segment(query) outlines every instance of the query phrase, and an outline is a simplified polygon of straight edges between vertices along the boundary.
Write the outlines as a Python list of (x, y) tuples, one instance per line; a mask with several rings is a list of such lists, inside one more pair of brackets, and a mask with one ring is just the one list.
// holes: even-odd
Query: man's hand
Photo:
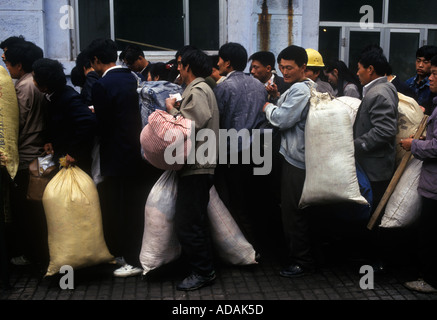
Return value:
[(277, 86), (274, 82), (273, 84), (266, 85), (266, 89), (269, 95), (274, 98), (278, 98), (280, 95), (278, 91), (278, 87)]
[(410, 138), (406, 138), (408, 139), (401, 139), (399, 143), (402, 148), (407, 151), (410, 151), (411, 150), (412, 140), (414, 139)]
[(177, 108), (179, 107), (179, 103), (175, 102), (177, 101), (176, 98), (168, 98), (165, 100), (167, 112), (169, 112), (170, 113), (173, 108)]
[(71, 166), (69, 165), (74, 165), (76, 162), (76, 160), (68, 154), (65, 156), (66, 166), (67, 167)]

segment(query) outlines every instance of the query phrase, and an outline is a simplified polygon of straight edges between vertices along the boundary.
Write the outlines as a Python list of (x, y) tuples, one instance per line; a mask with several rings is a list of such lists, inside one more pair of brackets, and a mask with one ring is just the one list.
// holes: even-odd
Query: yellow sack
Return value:
[(11, 178), (14, 179), (18, 169), (19, 160), (18, 149), (19, 119), (19, 110), (15, 88), (11, 77), (4, 67), (0, 66), (0, 153), (2, 153), (4, 158), (1, 162), (1, 166), (5, 166)]
[(77, 167), (68, 167), (60, 170), (47, 185), (43, 195), (43, 204), (47, 221), (50, 262), (46, 276), (57, 274), (63, 265), (68, 265), (75, 269), (86, 267), (103, 263), (113, 262), (114, 258), (109, 252), (104, 239), (100, 204), (96, 187), (90, 176)]

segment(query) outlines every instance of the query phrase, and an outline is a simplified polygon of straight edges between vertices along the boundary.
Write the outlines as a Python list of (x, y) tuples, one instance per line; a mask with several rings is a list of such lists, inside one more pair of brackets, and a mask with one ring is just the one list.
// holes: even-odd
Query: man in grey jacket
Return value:
[(355, 157), (357, 161), (363, 168), (368, 177), (372, 187), (373, 193), (373, 202), (374, 206), (372, 212), (376, 208), (386, 189), (391, 179), (395, 169), (396, 142), (398, 111), (398, 103), (399, 101), (396, 88), (389, 82), (385, 76), (388, 64), (387, 60), (383, 54), (377, 50), (370, 50), (363, 53), (362, 54), (358, 63), (358, 70), (357, 74), (363, 87), (363, 98), (358, 110), (353, 130), (354, 135)]
[[(186, 291), (195, 290), (212, 283), (216, 277), (213, 262), (213, 256), (207, 221), (207, 209), (209, 201), (209, 193), (213, 183), (213, 177), (217, 156), (217, 141), (195, 141), (195, 147), (193, 151), (196, 155), (195, 164), (185, 164), (178, 175), (178, 192), (176, 202), (175, 227), (184, 255), (187, 259), (192, 272), (177, 286), (177, 290)], [(180, 104), (173, 98), (166, 99), (166, 106), (169, 113), (175, 115), (179, 114), (195, 123), (196, 135), (200, 129), (210, 129), (218, 140), (219, 124), (219, 114), (215, 97), (209, 85), (205, 82), (205, 78), (211, 74), (212, 65), (208, 56), (202, 51), (196, 49), (187, 52), (182, 55), (178, 68), (181, 79), (186, 86)], [(205, 159), (198, 159), (197, 150), (206, 143), (208, 152)]]
[[(356, 161), (361, 165), (369, 180), (372, 189), (373, 201), (371, 213), (375, 211), (389, 184), (395, 169), (397, 124), (398, 114), (398, 96), (397, 91), (393, 84), (388, 81), (385, 75), (388, 69), (388, 63), (382, 51), (377, 49), (364, 50), (359, 59), (357, 74), (363, 87), (363, 98), (358, 110), (353, 129)], [(385, 271), (385, 262), (383, 258), (387, 250), (381, 238), (387, 235), (381, 228), (367, 235), (366, 247), (370, 249), (370, 257), (373, 261), (371, 263), (375, 272), (379, 273)]]

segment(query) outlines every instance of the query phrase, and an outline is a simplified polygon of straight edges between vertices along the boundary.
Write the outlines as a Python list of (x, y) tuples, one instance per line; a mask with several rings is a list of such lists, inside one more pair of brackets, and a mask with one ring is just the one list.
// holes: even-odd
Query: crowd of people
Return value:
[[(195, 290), (212, 283), (216, 277), (216, 265), (207, 222), (209, 191), (213, 185), (248, 240), (260, 254), (272, 250), (285, 259), (280, 275), (284, 277), (295, 277), (316, 272), (318, 261), (314, 253), (312, 225), (308, 208), (302, 209), (299, 204), (306, 176), (305, 153), (305, 128), (312, 90), (328, 93), (332, 97), (350, 96), (361, 100), (353, 126), (355, 158), (369, 179), (373, 196), (372, 213), (385, 193), (395, 171), (396, 136), (398, 131), (398, 91), (416, 99), (429, 119), (426, 136), (419, 139), (404, 137), (400, 145), (423, 162), (418, 190), (424, 201), (419, 226), (420, 245), (417, 249), (422, 273), (420, 279), (404, 284), (410, 289), (425, 292), (437, 292), (437, 217), (434, 212), (437, 204), (437, 110), (437, 47), (425, 46), (418, 49), (416, 60), (416, 75), (404, 82), (394, 75), (380, 46), (370, 45), (361, 51), (356, 74), (341, 60), (324, 62), (321, 54), (314, 49), (291, 45), (283, 49), (277, 57), (269, 51), (260, 51), (249, 55), (241, 44), (231, 42), (221, 46), (216, 56), (210, 56), (191, 44), (179, 49), (170, 62), (149, 62), (140, 47), (131, 44), (119, 53), (116, 43), (109, 39), (96, 39), (78, 55), (75, 66), (71, 72), (71, 82), (78, 90), (68, 84), (63, 65), (58, 61), (44, 57), (42, 49), (20, 36), (1, 41), (2, 58), (15, 84), (20, 113), (19, 134), (19, 169), (10, 187), (11, 222), (6, 234), (9, 260), (16, 265), (34, 264), (45, 267), (49, 259), (43, 205), (26, 199), (30, 162), (42, 154), (52, 154), (56, 163), (63, 156), (67, 166), (77, 166), (94, 178), (96, 161), (99, 168), (99, 181), (95, 179), (100, 200), (105, 241), (117, 262), (113, 275), (117, 277), (137, 276), (143, 272), (139, 259), (144, 229), (144, 209), (148, 194), (163, 172), (150, 164), (141, 155), (140, 135), (143, 127), (139, 103), (138, 90), (145, 81), (161, 81), (179, 84), (183, 89), (182, 100), (167, 97), (165, 106), (168, 113), (182, 116), (195, 122), (195, 130), (209, 129), (217, 133), (219, 129), (234, 130), (273, 129), (273, 165), (270, 175), (258, 176), (253, 174), (254, 163), (242, 161), (247, 145), (238, 144), (238, 163), (217, 164), (215, 160), (185, 165), (178, 173), (178, 191), (176, 203), (175, 230), (190, 274), (177, 285), (177, 290)], [(370, 232), (369, 245), (375, 242), (380, 230)], [(374, 261), (378, 268), (380, 245), (376, 245)], [(200, 149), (205, 141), (195, 141), (194, 151)], [(249, 74), (245, 72), (249, 62)]]

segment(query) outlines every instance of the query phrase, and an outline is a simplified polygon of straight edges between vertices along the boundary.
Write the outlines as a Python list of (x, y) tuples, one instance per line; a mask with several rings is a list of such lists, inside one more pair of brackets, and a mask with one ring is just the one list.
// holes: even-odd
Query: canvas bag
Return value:
[(398, 166), (406, 152), (399, 144), (401, 139), (407, 138), (415, 134), (422, 120), (424, 114), (422, 110), (416, 100), (400, 93), (398, 93), (399, 100), (398, 107), (399, 116), (398, 117), (398, 131), (396, 137), (396, 163)]
[(73, 269), (77, 269), (104, 263), (114, 262), (114, 258), (110, 253), (104, 240), (102, 220), (99, 198), (95, 184), (91, 177), (78, 167), (71, 166), (62, 169), (53, 177), (46, 187), (43, 196), (43, 203), (47, 224), (50, 261), (45, 277), (57, 274), (63, 265), (70, 265)]
[(422, 204), (422, 198), (417, 190), (423, 162), (413, 157), (408, 163), (400, 179), (388, 201), (383, 215), (381, 221), (380, 227), (385, 228), (399, 228), (406, 227), (414, 223), (420, 215)]
[(0, 152), (4, 155), (5, 160), (1, 162), (1, 165), (6, 167), (7, 171), (13, 180), (18, 170), (19, 160), (18, 147), (19, 125), (19, 108), (14, 84), (9, 74), (3, 66), (0, 66)]
[(49, 182), (58, 172), (57, 167), (53, 161), (53, 155), (52, 154), (48, 155), (35, 158), (29, 165), (29, 181), (27, 193), (27, 199), (33, 201), (42, 201), (43, 194), (46, 187)]
[[(181, 247), (174, 230), (174, 218), (177, 193), (177, 172), (169, 170), (164, 172), (155, 184), (148, 196), (145, 208), (145, 225), (140, 256), (140, 261), (143, 268), (143, 275), (159, 267), (175, 260), (181, 255)], [(220, 258), (225, 262), (236, 265), (248, 265), (257, 263), (255, 259), (256, 253), (252, 245), (247, 241), (236, 223), (216, 192), (215, 187), (212, 187), (210, 191), (210, 202), (208, 206), (208, 216), (211, 235), (212, 243)]]
[(349, 106), (345, 106), (344, 102), (336, 98), (332, 99), (329, 94), (317, 92), (315, 89), (311, 89), (310, 105), (305, 128), (305, 154), (306, 176), (302, 194), (299, 204), (300, 209), (312, 205), (319, 205), (343, 202), (352, 202), (368, 206), (367, 200), (361, 195), (357, 175), (354, 153), (353, 128), (350, 114), (348, 110)]
[[(163, 170), (180, 170), (184, 165), (193, 145), (190, 136), (193, 130), (192, 126), (193, 124), (191, 120), (185, 118), (181, 115), (174, 116), (162, 110), (155, 110), (149, 117), (149, 123), (143, 129), (140, 136), (141, 145), (144, 158), (154, 166)], [(175, 154), (168, 150), (176, 150), (177, 155), (174, 159)], [(168, 160), (174, 160), (174, 163)]]

